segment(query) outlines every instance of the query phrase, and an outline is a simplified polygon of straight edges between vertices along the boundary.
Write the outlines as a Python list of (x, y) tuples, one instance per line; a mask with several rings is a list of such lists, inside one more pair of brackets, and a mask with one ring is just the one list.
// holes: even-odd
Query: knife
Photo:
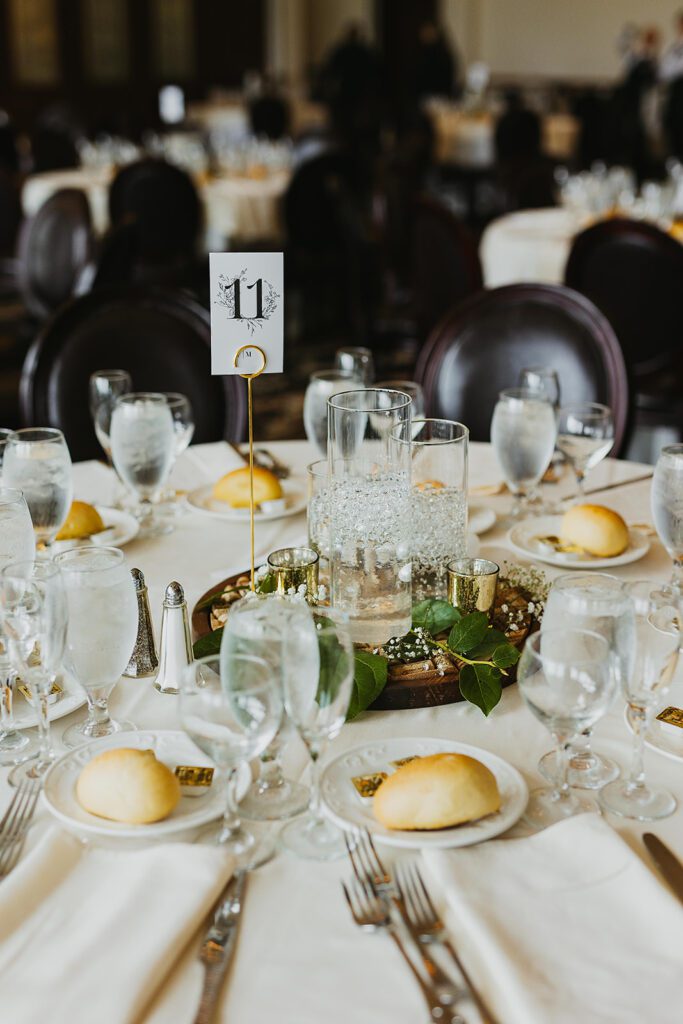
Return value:
[(225, 975), (233, 957), (237, 938), (247, 876), (245, 871), (236, 873), (226, 886), (218, 901), (212, 923), (207, 932), (200, 949), (199, 958), (205, 969), (204, 981), (200, 1004), (193, 1024), (210, 1024), (213, 1016)]
[(660, 871), (679, 899), (683, 902), (683, 866), (679, 860), (657, 836), (651, 833), (644, 833), (643, 840), (645, 845)]

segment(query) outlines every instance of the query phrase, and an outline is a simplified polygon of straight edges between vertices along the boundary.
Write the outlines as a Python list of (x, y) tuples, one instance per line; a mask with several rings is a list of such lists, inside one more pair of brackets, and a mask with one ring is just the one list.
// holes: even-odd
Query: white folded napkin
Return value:
[(130, 1024), (137, 1021), (200, 926), (231, 873), (233, 862), (217, 847), (177, 843), (132, 850), (90, 847), (69, 835), (53, 828), (0, 886), (0, 1019), (7, 1024), (78, 1024), (89, 1020), (102, 1024)]
[(683, 1017), (683, 907), (608, 825), (596, 815), (579, 815), (528, 838), (495, 841), (462, 850), (423, 852), (432, 897), (445, 896), (445, 921), (473, 978), (503, 1024), (680, 1024)]

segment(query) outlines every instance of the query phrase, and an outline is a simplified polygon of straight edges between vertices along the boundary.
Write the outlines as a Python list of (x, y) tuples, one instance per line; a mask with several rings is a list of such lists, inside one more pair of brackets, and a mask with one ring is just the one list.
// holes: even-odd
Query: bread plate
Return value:
[(559, 515), (533, 517), (521, 522), (512, 527), (507, 536), (508, 545), (518, 553), (558, 567), (576, 569), (616, 567), (634, 562), (644, 557), (650, 549), (650, 542), (645, 534), (635, 529), (629, 530), (629, 543), (627, 548), (621, 555), (606, 558), (572, 552), (558, 552), (550, 545), (538, 539), (549, 536), (559, 536), (563, 517)]
[[(646, 735), (645, 744), (648, 748), (678, 762), (683, 762), (683, 729), (668, 725), (654, 718)], [(627, 726), (633, 734), (634, 729), (629, 710), (627, 705), (624, 714)]]
[[(150, 824), (135, 825), (112, 821), (90, 814), (81, 807), (76, 797), (76, 783), (81, 770), (91, 759), (105, 750), (121, 747), (153, 750), (157, 758), (173, 770), (179, 765), (212, 766), (211, 760), (201, 752), (184, 732), (171, 730), (122, 732), (89, 743), (66, 753), (53, 764), (44, 779), (43, 800), (49, 811), (66, 829), (77, 834), (122, 839), (161, 839), (199, 827), (221, 816), (225, 809), (225, 795), (222, 785), (215, 780), (209, 790), (197, 796), (183, 795), (173, 812), (164, 820)], [(244, 790), (249, 785), (250, 775), (247, 767), (248, 778)]]
[[(225, 502), (216, 500), (213, 496), (213, 485), (204, 485), (189, 492), (184, 498), (191, 510), (210, 517), (235, 522), (248, 522), (250, 517), (249, 508), (233, 508)], [(281, 482), (283, 494), (282, 504), (273, 502), (273, 511), (265, 511), (257, 506), (255, 516), (257, 522), (273, 521), (292, 516), (306, 509), (307, 505), (307, 485), (305, 479), (293, 477)]]
[[(515, 824), (524, 812), (528, 799), (528, 789), (520, 772), (498, 756), (480, 748), (460, 742), (429, 738), (392, 738), (355, 748), (337, 757), (324, 770), (321, 783), (323, 805), (329, 818), (342, 829), (367, 828), (377, 841), (392, 846), (409, 849), (462, 847), (476, 844), (505, 832)], [(374, 818), (371, 800), (360, 797), (352, 781), (353, 777), (384, 771), (390, 773), (396, 769), (392, 762), (413, 756), (424, 756), (447, 752), (462, 753), (477, 759), (491, 770), (496, 778), (501, 797), (501, 811), (474, 822), (434, 831), (407, 831), (387, 829)]]
[[(56, 701), (48, 706), (49, 721), (53, 722), (66, 716), (83, 706), (86, 702), (86, 697), (82, 688), (68, 675), (62, 674), (58, 681), (63, 691), (61, 697)], [(37, 726), (38, 722), (37, 714), (32, 704), (27, 701), (23, 695), (16, 693), (13, 706), (15, 728), (23, 730)]]

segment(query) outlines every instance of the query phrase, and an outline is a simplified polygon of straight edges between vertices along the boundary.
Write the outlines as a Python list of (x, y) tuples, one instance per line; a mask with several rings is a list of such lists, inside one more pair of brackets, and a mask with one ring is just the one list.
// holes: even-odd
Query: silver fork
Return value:
[(421, 942), (428, 944), (435, 942), (446, 948), (458, 968), (474, 1002), (487, 1024), (498, 1023), (474, 985), (457, 951), (450, 940), (444, 924), (437, 913), (416, 863), (408, 864), (398, 865), (396, 882), (404, 900), (407, 912)]
[(28, 780), (22, 780), (18, 787), (0, 824), (0, 878), (5, 877), (15, 866), (23, 848), (30, 821), (34, 813), (41, 786)]
[(456, 1011), (454, 1015), (452, 1009), (441, 1002), (431, 986), (424, 979), (410, 957), (401, 938), (392, 923), (387, 905), (372, 889), (369, 883), (364, 883), (357, 879), (351, 885), (350, 889), (342, 882), (343, 891), (354, 921), (361, 929), (373, 932), (380, 930), (390, 935), (420, 988), (430, 1013), (430, 1020), (439, 1024), (465, 1024), (464, 1019)]

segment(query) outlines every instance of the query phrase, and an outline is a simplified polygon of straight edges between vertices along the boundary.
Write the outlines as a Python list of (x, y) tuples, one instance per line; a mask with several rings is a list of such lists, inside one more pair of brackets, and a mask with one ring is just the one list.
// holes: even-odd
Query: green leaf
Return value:
[(461, 618), (460, 612), (447, 601), (442, 599), (427, 599), (413, 606), (412, 615), (413, 627), (422, 627), (434, 636), (450, 628)]
[(274, 593), (277, 587), (276, 578), (274, 573), (269, 573), (256, 582), (256, 593), (266, 594)]
[(464, 617), (452, 627), (448, 640), (448, 645), (451, 650), (457, 653), (465, 654), (482, 643), (486, 636), (489, 628), (488, 618), (484, 612), (474, 612)]
[(223, 628), (222, 626), (198, 639), (193, 646), (193, 651), (195, 659), (201, 658), (207, 656), (218, 654), (220, 650), (223, 633)]
[(463, 698), (479, 707), (487, 717), (500, 700), (502, 692), (500, 671), (493, 665), (462, 665), (459, 678), (459, 688)]
[(370, 706), (383, 690), (386, 684), (388, 675), (388, 662), (383, 656), (359, 651), (355, 653), (355, 668), (353, 689), (346, 720), (349, 721), (355, 718)]
[[(353, 655), (343, 647), (334, 631), (324, 631), (318, 632), (319, 664), (319, 677), (316, 701), (320, 707), (330, 706), (335, 700), (339, 691), (339, 687), (343, 684), (351, 670), (350, 662)], [(314, 621), (317, 623), (326, 621), (323, 617), (314, 615)]]
[(522, 654), (516, 647), (509, 643), (505, 643), (497, 647), (493, 652), (492, 659), (494, 665), (500, 669), (504, 669), (516, 664)]
[(495, 628), (491, 627), (488, 631), (483, 641), (468, 652), (469, 659), (486, 660), (490, 659), (496, 648), (502, 644), (508, 644), (507, 639), (503, 633)]

